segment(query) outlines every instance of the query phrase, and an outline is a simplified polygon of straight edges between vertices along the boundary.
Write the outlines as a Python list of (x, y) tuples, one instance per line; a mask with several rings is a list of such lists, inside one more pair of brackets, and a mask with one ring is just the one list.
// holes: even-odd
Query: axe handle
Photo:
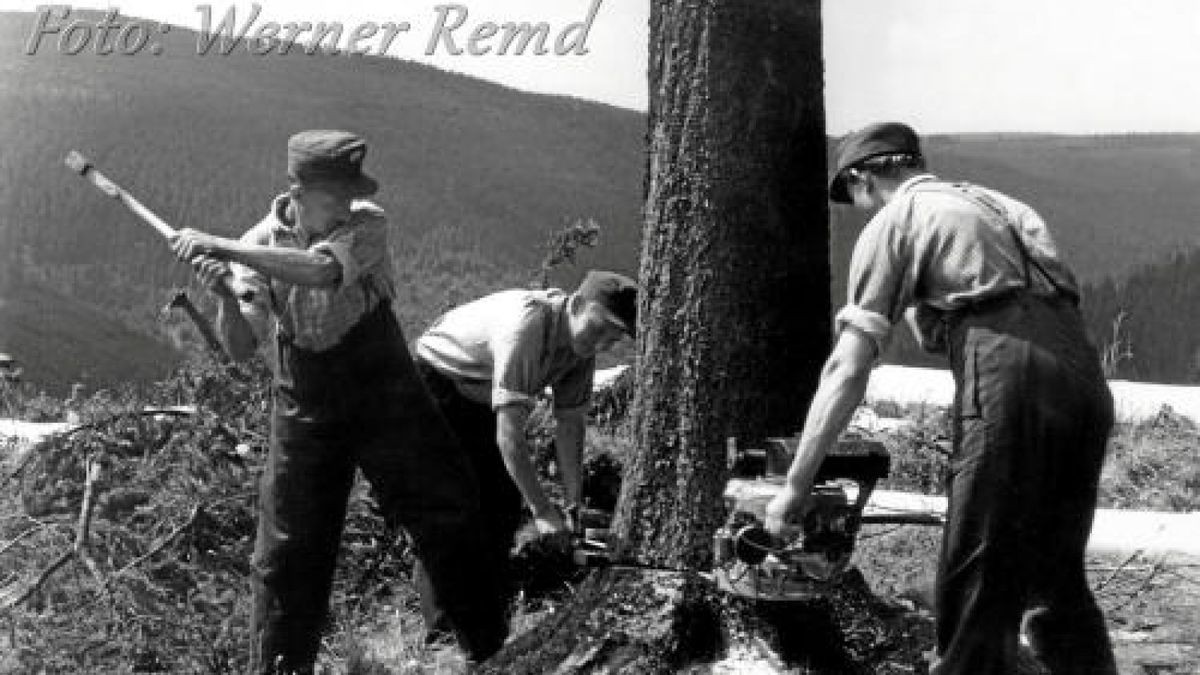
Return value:
[(72, 152), (67, 159), (66, 164), (77, 172), (96, 187), (101, 193), (120, 202), (141, 219), (152, 227), (162, 236), (168, 239), (175, 236), (176, 231), (164, 221), (125, 190), (98, 170), (95, 166), (78, 153)]
[(118, 199), (137, 216), (156, 230), (163, 237), (169, 239), (176, 235), (176, 230), (170, 226), (126, 191), (119, 188)]
[[(66, 165), (94, 185), (101, 193), (120, 202), (140, 219), (152, 227), (164, 238), (169, 240), (177, 235), (176, 230), (116, 183), (103, 174), (81, 154), (76, 151), (71, 151), (65, 161)], [(220, 282), (231, 294), (244, 300), (249, 300), (252, 294), (248, 292), (240, 295), (233, 288), (230, 275), (225, 275)]]
[(220, 363), (228, 363), (230, 359), (213, 329), (212, 325), (200, 312), (184, 291), (179, 291), (165, 309), (169, 311), (172, 308), (181, 308), (193, 322), (208, 347)]

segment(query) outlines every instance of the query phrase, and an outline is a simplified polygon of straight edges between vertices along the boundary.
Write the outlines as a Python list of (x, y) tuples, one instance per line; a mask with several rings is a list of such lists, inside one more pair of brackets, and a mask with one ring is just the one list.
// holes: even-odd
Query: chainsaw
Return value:
[(766, 506), (784, 487), (784, 478), (798, 445), (798, 438), (769, 438), (762, 449), (740, 449), (732, 438), (727, 449), (728, 465), (733, 476), (727, 483), (723, 495), (730, 515), (714, 535), (713, 576), (720, 590), (739, 596), (761, 600), (791, 601), (808, 600), (827, 593), (847, 571), (860, 527), (873, 519), (862, 514), (878, 481), (888, 475), (891, 458), (881, 442), (868, 440), (843, 440), (827, 454), (818, 471), (810, 501), (811, 507), (791, 540), (775, 539), (764, 528)]
[[(766, 505), (783, 489), (785, 476), (798, 445), (798, 438), (771, 438), (762, 449), (740, 449), (732, 438), (727, 447), (727, 463), (731, 474), (723, 493), (729, 516), (713, 537), (713, 571), (708, 575), (724, 593), (758, 600), (803, 601), (826, 595), (838, 584), (849, 565), (862, 524), (908, 522), (911, 518), (863, 513), (877, 482), (889, 474), (890, 458), (882, 442), (860, 439), (843, 439), (824, 459), (816, 475), (810, 510), (791, 538), (776, 539), (764, 527)], [(581, 523), (572, 544), (571, 563), (578, 572), (594, 567), (639, 565), (614, 560), (609, 547), (610, 513), (584, 509), (576, 522)]]

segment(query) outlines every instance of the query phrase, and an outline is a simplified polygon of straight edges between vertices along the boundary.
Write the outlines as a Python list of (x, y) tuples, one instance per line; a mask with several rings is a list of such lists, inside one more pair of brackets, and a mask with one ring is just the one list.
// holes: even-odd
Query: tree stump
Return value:
[(701, 575), (630, 567), (612, 567), (599, 570), (581, 586), (573, 601), (533, 629), (510, 642), (503, 651), (481, 668), (479, 672), (533, 675), (547, 673), (802, 673), (829, 675), (926, 672), (925, 651), (933, 640), (933, 624), (928, 616), (885, 605), (871, 595), (860, 575), (852, 571), (832, 595), (807, 602), (765, 602), (724, 595)]

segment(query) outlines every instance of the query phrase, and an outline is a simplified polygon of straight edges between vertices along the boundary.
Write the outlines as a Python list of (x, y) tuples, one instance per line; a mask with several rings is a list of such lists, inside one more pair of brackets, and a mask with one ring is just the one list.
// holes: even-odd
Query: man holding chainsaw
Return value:
[(253, 561), (252, 672), (311, 673), (324, 623), (346, 504), (357, 466), (371, 482), (385, 514), (397, 517), (415, 539), (417, 553), (463, 647), (473, 659), (483, 660), (501, 646), (508, 628), (489, 576), (479, 556), (478, 490), (467, 461), (417, 374), (391, 306), (394, 293), (384, 211), (364, 198), (376, 193), (378, 183), (361, 170), (367, 144), (357, 135), (339, 131), (305, 131), (288, 140), (288, 190), (273, 201), (267, 216), (237, 241), (182, 229), (171, 243), (177, 256), (193, 265), (199, 277), (219, 298), (217, 325), (234, 359), (248, 358), (262, 342), (273, 339), (275, 358), (271, 444), (260, 487), (258, 531)]
[(918, 136), (906, 125), (884, 122), (847, 135), (837, 147), (830, 199), (876, 212), (859, 237), (851, 260), (847, 305), (838, 313), (836, 345), (825, 365), (784, 490), (768, 505), (767, 530), (780, 535), (786, 521), (803, 515), (818, 467), (864, 396), (871, 367), (882, 356), (894, 324), (906, 315), (925, 349), (946, 353), (955, 378), (954, 443), (947, 488), (948, 510), (936, 584), (937, 658), (931, 672), (937, 675), (1013, 674), (1023, 613), (1034, 651), (1053, 673), (1116, 674), (1105, 623), (1085, 580), (1084, 551), (1096, 503), (1098, 480), (1112, 420), (1112, 402), (1096, 351), (1087, 340), (1079, 310), (1078, 282), (1061, 260), (1044, 222), (1031, 208), (998, 192), (965, 183), (943, 182), (925, 171)]
[[(482, 553), (499, 581), (499, 600), (506, 606), (513, 592), (509, 571), (509, 552), (527, 504), (539, 535), (566, 546), (574, 524), (553, 506), (537, 479), (525, 433), (525, 425), (539, 395), (548, 387), (552, 388), (556, 426), (555, 445), (568, 514), (579, 510), (581, 482), (581, 455), (597, 355), (636, 330), (636, 283), (617, 273), (591, 270), (571, 295), (556, 290), (503, 290), (449, 311), (418, 338), (414, 350), (419, 371), (466, 451), (479, 483), (484, 512), (485, 545)], [(431, 586), (423, 568), (418, 575), (424, 617), (432, 638), (445, 630), (445, 613), (440, 590)]]

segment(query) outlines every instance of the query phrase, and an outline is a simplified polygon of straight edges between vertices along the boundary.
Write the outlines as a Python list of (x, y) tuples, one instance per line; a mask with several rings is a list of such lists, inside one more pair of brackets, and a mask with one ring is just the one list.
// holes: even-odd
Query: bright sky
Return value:
[[(1129, 131), (1200, 131), (1200, 89), (1192, 80), (1200, 70), (1200, 2), (1189, 0), (825, 0), (824, 9), (828, 128), (835, 135), (877, 119), (903, 119), (924, 132), (986, 131), (1124, 132)], [(648, 0), (456, 0), (468, 10), (461, 35), (483, 22), (549, 22), (554, 37), (571, 23), (585, 20), (594, 2), (600, 2), (586, 40), (587, 55), (450, 55), (441, 44), (432, 57), (424, 54), (438, 19), (438, 6), (455, 0), (258, 0), (264, 9), (254, 26), (268, 22), (341, 21), (348, 29), (366, 22), (408, 22), (412, 27), (394, 40), (387, 54), (429, 63), (531, 91), (562, 93), (645, 111)], [(117, 6), (123, 14), (199, 28), (198, 0), (92, 0), (76, 6)], [(239, 24), (248, 16), (252, 3), (245, 0), (210, 0), (216, 20), (235, 7)], [(33, 10), (39, 3), (27, 0), (0, 0), (0, 9)]]
[(830, 131), (835, 133), (883, 118), (904, 119), (923, 131), (1042, 131), (1071, 132), (1200, 131), (1200, 90), (1195, 79), (1200, 70), (1200, 3), (1193, 0), (825, 0), (824, 11), (828, 118)]

